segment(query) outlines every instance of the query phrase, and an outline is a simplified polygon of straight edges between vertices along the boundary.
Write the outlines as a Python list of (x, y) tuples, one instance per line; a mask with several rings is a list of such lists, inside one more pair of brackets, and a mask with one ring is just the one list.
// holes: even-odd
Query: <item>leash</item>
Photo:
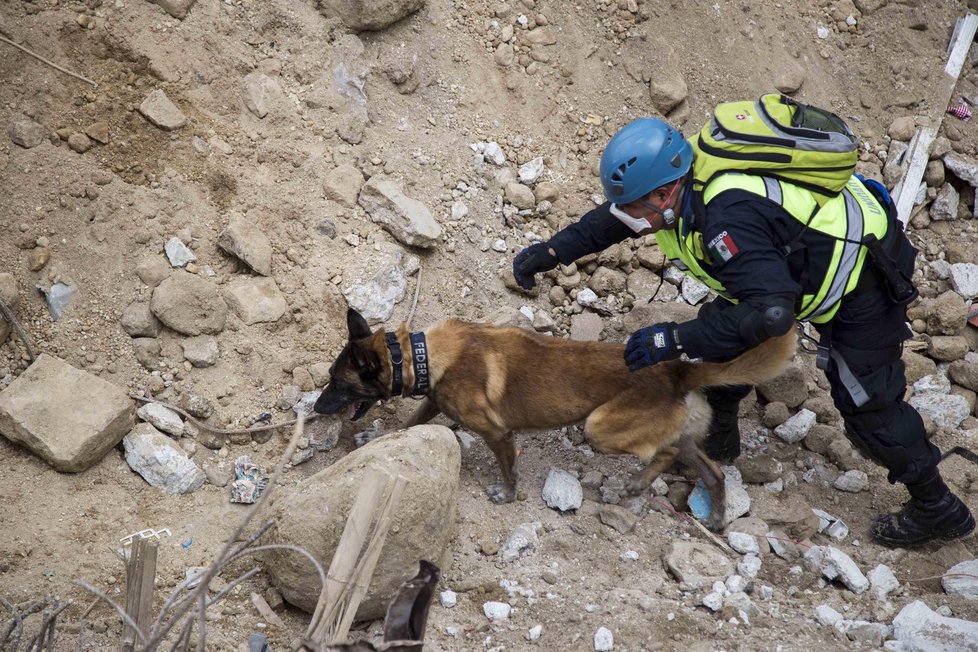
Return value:
[[(233, 434), (252, 433), (261, 432), (274, 429), (291, 426), (297, 423), (298, 419), (295, 419), (281, 423), (271, 424), (251, 428), (241, 429), (226, 429), (220, 428), (206, 424), (196, 419), (186, 411), (173, 404), (153, 398), (141, 396), (135, 393), (130, 393), (128, 396), (134, 400), (146, 403), (155, 403), (172, 410), (183, 416), (200, 429), (215, 433), (229, 435)], [(313, 413), (303, 418), (306, 421), (311, 421), (328, 415), (318, 413)]]
[(941, 458), (942, 462), (948, 458), (951, 454), (956, 454), (973, 463), (978, 465), (978, 454), (968, 449), (961, 446), (955, 446), (943, 454)]

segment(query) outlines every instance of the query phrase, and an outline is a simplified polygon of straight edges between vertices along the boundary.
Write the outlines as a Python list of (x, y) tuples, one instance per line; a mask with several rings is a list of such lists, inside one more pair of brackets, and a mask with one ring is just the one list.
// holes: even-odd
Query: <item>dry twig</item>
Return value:
[(32, 57), (42, 62), (55, 69), (72, 77), (87, 83), (95, 87), (99, 85), (97, 83), (85, 77), (64, 68), (52, 62), (24, 47), (0, 35), (0, 41), (8, 44), (22, 51)]
[(3, 317), (12, 327), (24, 344), (30, 357), (32, 363), (37, 357), (30, 340), (18, 321), (11, 308), (0, 298), (0, 313)]

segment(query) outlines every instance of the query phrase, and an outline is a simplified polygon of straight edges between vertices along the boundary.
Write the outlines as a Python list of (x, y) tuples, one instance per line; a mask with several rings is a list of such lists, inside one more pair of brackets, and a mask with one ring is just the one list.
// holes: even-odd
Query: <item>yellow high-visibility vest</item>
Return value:
[[(814, 293), (803, 295), (796, 305), (796, 319), (825, 324), (833, 318), (843, 297), (856, 288), (867, 256), (866, 247), (861, 244), (865, 236), (872, 234), (882, 241), (887, 231), (888, 221), (886, 211), (857, 177), (853, 176), (839, 194), (819, 206), (811, 191), (777, 179), (728, 172), (713, 180), (703, 191), (703, 203), (705, 207), (722, 192), (736, 189), (750, 192), (781, 205), (793, 218), (808, 226), (800, 239), (801, 243), (818, 239), (830, 239), (832, 254), (823, 279)], [(682, 238), (684, 219), (681, 215), (674, 229), (658, 231), (654, 236), (666, 256), (676, 265), (731, 301), (736, 302), (726, 291), (722, 284), (707, 273), (710, 261), (700, 232), (692, 230)]]

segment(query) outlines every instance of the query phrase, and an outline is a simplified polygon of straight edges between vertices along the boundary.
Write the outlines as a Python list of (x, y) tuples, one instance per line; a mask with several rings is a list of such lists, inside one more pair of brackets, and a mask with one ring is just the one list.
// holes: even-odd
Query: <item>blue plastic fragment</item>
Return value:
[(249, 652), (272, 652), (271, 648), (268, 644), (267, 636), (263, 633), (253, 633), (249, 636), (248, 643), (248, 648)]
[(712, 511), (712, 505), (710, 495), (701, 479), (696, 484), (687, 501), (691, 512), (695, 518), (702, 521), (708, 518)]

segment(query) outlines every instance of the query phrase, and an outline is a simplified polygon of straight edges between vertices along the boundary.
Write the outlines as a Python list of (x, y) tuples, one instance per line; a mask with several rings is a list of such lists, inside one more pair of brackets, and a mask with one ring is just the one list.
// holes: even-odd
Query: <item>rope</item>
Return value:
[[(242, 429), (229, 429), (219, 428), (204, 423), (196, 419), (186, 411), (172, 404), (157, 399), (140, 396), (136, 394), (130, 394), (130, 398), (147, 403), (155, 403), (172, 410), (183, 416), (197, 427), (210, 432), (227, 435), (249, 433), (263, 432), (269, 430), (291, 426), (297, 423), (298, 419), (294, 419), (286, 422)], [(303, 419), (308, 422), (328, 415), (317, 413), (313, 413)]]

